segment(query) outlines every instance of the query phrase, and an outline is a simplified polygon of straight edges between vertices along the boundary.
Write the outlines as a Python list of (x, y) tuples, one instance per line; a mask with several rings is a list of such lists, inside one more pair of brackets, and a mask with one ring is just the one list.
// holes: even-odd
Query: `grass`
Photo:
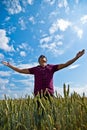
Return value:
[[(0, 100), (0, 130), (87, 130), (87, 97), (85, 97), (84, 93), (82, 97), (78, 94), (74, 92), (73, 94), (69, 95), (69, 85), (67, 91), (66, 89), (66, 85), (64, 85), (63, 89), (64, 93), (64, 97), (57, 95), (57, 93), (56, 92), (56, 97), (51, 97), (48, 99), (43, 98), (45, 97), (40, 98), (39, 95), (37, 97), (33, 98), (32, 98), (29, 96), (23, 99), (24, 98), (17, 99), (5, 98), (4, 100)], [(39, 103), (39, 108), (37, 102), (37, 100)]]

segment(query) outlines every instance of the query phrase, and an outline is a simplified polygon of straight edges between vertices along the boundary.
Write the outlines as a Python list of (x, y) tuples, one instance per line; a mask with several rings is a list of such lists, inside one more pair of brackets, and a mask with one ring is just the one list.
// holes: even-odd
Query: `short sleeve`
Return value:
[(30, 73), (31, 74), (35, 74), (36, 67), (33, 67), (28, 69)]
[(53, 65), (52, 68), (53, 72), (54, 72), (58, 71), (58, 63), (57, 65)]

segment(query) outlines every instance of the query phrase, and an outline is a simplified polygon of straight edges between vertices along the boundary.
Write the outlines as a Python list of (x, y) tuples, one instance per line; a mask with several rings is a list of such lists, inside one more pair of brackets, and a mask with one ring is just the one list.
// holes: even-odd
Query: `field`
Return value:
[[(43, 98), (45, 97), (40, 98), (39, 95), (37, 97), (33, 98), (29, 97), (31, 96), (27, 96), (24, 98), (16, 99), (6, 98), (6, 96), (4, 100), (0, 100), (0, 130), (87, 130), (87, 97), (86, 99), (84, 92), (82, 97), (75, 92), (73, 94), (69, 95), (69, 85), (67, 89), (66, 88), (65, 84), (63, 89), (64, 91), (64, 95), (63, 97), (59, 95), (58, 96), (57, 92), (55, 97)], [(39, 102), (39, 107), (38, 105)]]

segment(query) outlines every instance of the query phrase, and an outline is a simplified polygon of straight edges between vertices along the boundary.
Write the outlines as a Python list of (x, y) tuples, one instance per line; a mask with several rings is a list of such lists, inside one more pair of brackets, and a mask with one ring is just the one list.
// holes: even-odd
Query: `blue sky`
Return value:
[[(87, 0), (21, 0), (23, 1), (17, 0), (2, 0), (0, 3), (0, 61), (5, 60), (3, 61), (8, 61), (15, 66), (22, 68), (27, 68), (35, 66), (38, 64), (37, 60), (40, 54), (46, 55), (49, 64), (57, 64), (64, 63), (69, 60), (75, 57), (77, 52), (83, 49), (87, 50)], [(55, 73), (54, 78), (54, 87), (57, 92), (62, 95), (63, 93), (63, 84), (70, 85), (70, 92), (72, 93), (75, 91), (82, 95), (83, 91), (87, 96), (87, 71), (86, 67), (87, 61), (87, 55), (85, 51), (85, 55), (73, 64), (66, 68)], [(30, 75), (26, 75), (17, 73), (5, 66), (0, 63), (0, 99), (4, 98), (4, 94), (13, 98), (23, 97), (27, 94), (32, 95), (34, 87), (34, 77)]]

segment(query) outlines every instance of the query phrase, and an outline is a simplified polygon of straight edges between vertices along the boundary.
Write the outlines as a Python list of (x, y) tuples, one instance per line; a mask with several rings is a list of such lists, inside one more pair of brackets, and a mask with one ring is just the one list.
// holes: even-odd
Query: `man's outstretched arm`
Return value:
[(3, 63), (6, 67), (7, 66), (17, 72), (25, 74), (29, 74), (30, 73), (28, 69), (21, 69), (16, 67), (12, 65), (8, 62), (2, 61), (2, 65)]
[(70, 60), (63, 64), (59, 64), (58, 66), (58, 70), (62, 69), (66, 67), (67, 67), (73, 63), (85, 53), (85, 52), (84, 48), (83, 50), (78, 52), (74, 58)]

